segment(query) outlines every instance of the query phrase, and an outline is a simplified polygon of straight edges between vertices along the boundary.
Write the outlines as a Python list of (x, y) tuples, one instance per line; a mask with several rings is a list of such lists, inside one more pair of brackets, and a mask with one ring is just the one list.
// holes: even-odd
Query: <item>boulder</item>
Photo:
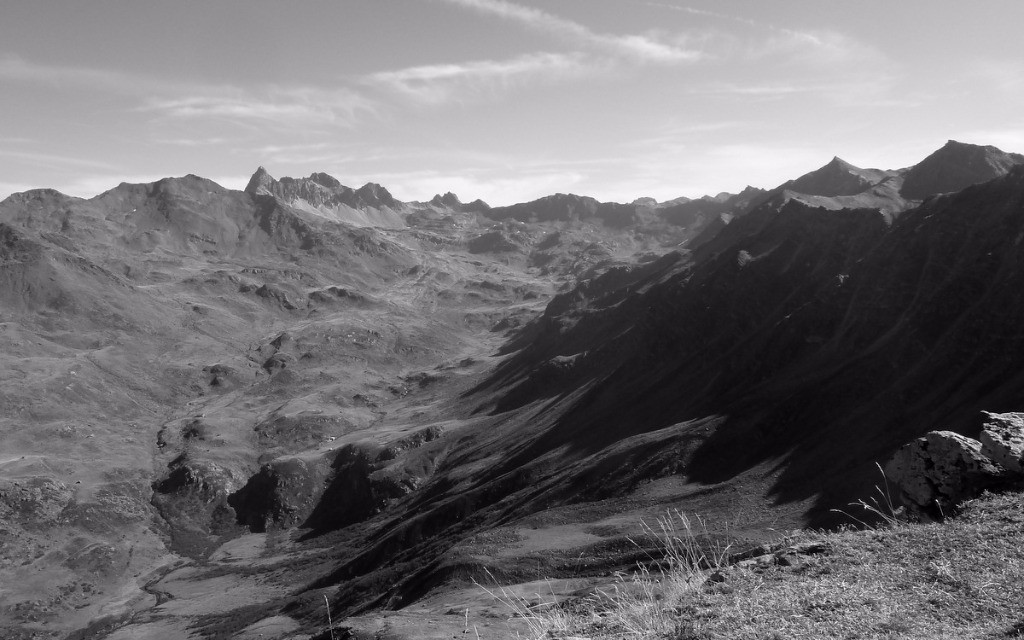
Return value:
[(998, 484), (1003, 480), (1004, 471), (983, 454), (980, 442), (950, 431), (934, 431), (903, 446), (884, 467), (887, 480), (898, 487), (899, 497), (907, 507), (917, 512), (939, 517), (960, 502), (978, 495), (985, 489)]
[(994, 462), (1012, 474), (1019, 475), (1024, 474), (1024, 413), (995, 413), (985, 412), (989, 419), (983, 426), (983, 430), (979, 438), (981, 445), (981, 452)]

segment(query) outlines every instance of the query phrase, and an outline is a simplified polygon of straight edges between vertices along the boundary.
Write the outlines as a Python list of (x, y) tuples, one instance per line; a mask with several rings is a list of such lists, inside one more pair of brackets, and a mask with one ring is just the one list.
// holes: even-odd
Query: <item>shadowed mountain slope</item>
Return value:
[(560, 297), (549, 306), (521, 351), (498, 370), (490, 385), (503, 388), (514, 385), (494, 406), (499, 413), (560, 392), (563, 386), (543, 381), (549, 363), (570, 358), (578, 366), (563, 385), (569, 389), (586, 379), (597, 381), (544, 436), (515, 460), (526, 461), (551, 448), (598, 449), (615, 440), (682, 421), (721, 413), (729, 418), (702, 446), (686, 473), (696, 482), (720, 482), (762, 462), (775, 459), (784, 471), (773, 491), (783, 502), (819, 495), (819, 508), (833, 507), (871, 487), (874, 460), (883, 459), (899, 445), (939, 424), (967, 425), (983, 406), (1003, 410), (1024, 391), (1024, 338), (1012, 328), (1024, 314), (1024, 271), (1018, 246), (1024, 234), (1024, 169), (1015, 169), (1003, 178), (934, 200), (905, 214), (890, 229), (878, 211), (830, 212), (789, 201), (759, 231), (694, 264), (671, 263), (645, 281), (625, 283), (591, 297), (585, 287)]
[(1017, 264), (1015, 239), (1024, 232), (1024, 170), (1016, 170), (1001, 179), (932, 201), (896, 220), (875, 209), (825, 209), (787, 198), (754, 231), (713, 254), (689, 257), (675, 253), (634, 269), (611, 269), (554, 298), (540, 318), (505, 345), (511, 357), (463, 398), (488, 418), (464, 433), (459, 453), (448, 458), (399, 519), (383, 520), (368, 551), (347, 561), (317, 584), (341, 583), (337, 604), (357, 610), (366, 605), (365, 592), (410, 570), (414, 558), (437, 557), (432, 567), (397, 583), (371, 603), (397, 607), (422, 594), (416, 584), (437, 579), (438, 566), (452, 566), (456, 538), (547, 510), (629, 495), (645, 482), (676, 476), (727, 501), (725, 488), (738, 483), (778, 505), (801, 505), (814, 524), (833, 522), (832, 508), (869, 493), (877, 481), (875, 464), (908, 440), (943, 423), (969, 432), (981, 406), (1000, 406), (1023, 391), (1024, 379), (1014, 373), (1024, 362), (1024, 341), (1005, 328), (1024, 314), (1015, 307), (1024, 272)]
[(767, 191), (749, 186), (737, 194), (722, 194), (661, 206), (658, 214), (669, 223), (685, 227), (691, 227), (709, 234), (716, 233), (734, 217), (747, 212), (761, 200)]

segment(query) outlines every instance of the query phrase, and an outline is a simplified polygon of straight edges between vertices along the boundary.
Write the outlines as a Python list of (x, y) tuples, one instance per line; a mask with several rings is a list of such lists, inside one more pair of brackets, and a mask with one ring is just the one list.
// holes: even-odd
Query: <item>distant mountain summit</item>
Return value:
[(395, 199), (387, 189), (376, 183), (371, 182), (364, 185), (355, 191), (357, 198), (354, 206), (389, 207), (398, 208), (404, 205), (399, 200)]
[(829, 163), (818, 169), (784, 184), (780, 188), (798, 192), (803, 194), (829, 197), (857, 195), (893, 173), (875, 169), (861, 169), (836, 156)]
[(449, 207), (456, 210), (460, 209), (462, 207), (462, 203), (458, 196), (450, 191), (443, 195), (439, 194), (436, 195), (431, 199), (430, 204), (437, 206), (442, 206)]
[(958, 191), (968, 186), (993, 179), (1005, 175), (1013, 166), (1024, 163), (1024, 155), (1005, 152), (993, 146), (981, 146), (949, 140), (944, 146), (930, 155), (907, 171), (901, 193), (905, 198), (919, 200), (934, 194)]
[[(309, 180), (321, 185), (329, 189), (346, 189), (339, 180), (328, 174), (321, 172), (315, 172), (309, 176)], [(266, 171), (261, 167), (257, 171), (258, 174), (261, 170), (266, 176)]]
[(746, 212), (756, 203), (763, 199), (767, 191), (747, 185), (739, 194), (720, 193), (715, 196), (706, 196), (694, 200), (680, 199), (662, 205), (660, 213), (664, 220), (675, 225), (697, 229), (704, 229), (707, 234), (714, 234), (731, 221), (735, 215), (741, 215)]
[(344, 185), (337, 179), (323, 172), (316, 172), (305, 178), (284, 177), (279, 180), (274, 179), (261, 165), (250, 179), (245, 191), (253, 194), (264, 193), (276, 196), (286, 201), (301, 199), (314, 206), (334, 206), (342, 204), (355, 208), (374, 207), (385, 207), (400, 208), (404, 204), (392, 196), (383, 186), (375, 183), (368, 183), (356, 190)]
[(951, 141), (913, 167), (895, 170), (857, 167), (837, 156), (821, 167), (769, 190), (748, 187), (737, 194), (725, 193), (693, 199), (681, 198), (660, 203), (648, 198), (639, 198), (631, 203), (601, 202), (589, 196), (558, 193), (527, 202), (492, 208), (481, 200), (465, 203), (453, 192), (438, 193), (427, 202), (404, 203), (394, 198), (385, 188), (372, 182), (354, 190), (327, 173), (314, 173), (306, 178), (274, 178), (261, 166), (250, 180), (245, 192), (270, 195), (293, 207), (331, 219), (361, 226), (403, 227), (424, 225), (425, 217), (455, 213), (479, 213), (496, 222), (514, 221), (522, 223), (599, 223), (615, 229), (658, 221), (686, 229), (692, 250), (708, 242), (728, 224), (760, 209), (768, 216), (791, 200), (830, 210), (875, 209), (891, 220), (930, 195), (951, 192), (1005, 175), (1015, 165), (1024, 164), (1024, 157), (994, 148)]
[(637, 221), (637, 206), (610, 202), (602, 203), (591, 197), (572, 194), (559, 193), (529, 202), (494, 208), (487, 213), (488, 217), (497, 220), (513, 219), (522, 222), (558, 222), (599, 220), (609, 226), (618, 228), (627, 226)]
[[(731, 206), (731, 211), (708, 224), (687, 246), (692, 250), (704, 247), (706, 251), (714, 252), (735, 242), (741, 237), (751, 237), (761, 232), (790, 202), (795, 201), (807, 207), (832, 211), (873, 210), (881, 213), (889, 224), (929, 196), (958, 191), (968, 186), (1005, 176), (1014, 166), (1024, 163), (1024, 156), (1004, 152), (994, 147), (973, 145), (951, 141), (916, 165), (904, 169), (890, 170), (857, 167), (837, 156), (821, 167), (755, 197)], [(702, 198), (699, 202), (709, 202), (708, 198)]]
[(454, 212), (478, 213), (487, 211), (491, 207), (480, 198), (468, 203), (463, 203), (459, 197), (454, 193), (450, 191), (443, 194), (436, 194), (427, 204), (439, 209), (445, 209)]
[(261, 193), (265, 193), (273, 195), (275, 188), (279, 188), (277, 182), (267, 171), (263, 166), (260, 166), (251, 177), (244, 190), (245, 192), (253, 194)]
[(345, 186), (334, 177), (322, 172), (312, 173), (308, 178), (296, 178), (286, 177), (276, 180), (261, 165), (252, 176), (244, 191), (253, 195), (270, 195), (293, 207), (331, 219), (360, 226), (403, 227), (405, 222), (402, 215), (408, 207), (394, 197), (387, 189), (377, 183), (368, 183), (357, 189)]

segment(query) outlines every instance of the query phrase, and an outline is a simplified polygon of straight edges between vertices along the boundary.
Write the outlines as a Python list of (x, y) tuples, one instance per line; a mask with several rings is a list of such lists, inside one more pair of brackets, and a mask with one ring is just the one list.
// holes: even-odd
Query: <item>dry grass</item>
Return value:
[[(662, 518), (653, 526), (643, 523), (646, 534), (657, 541), (663, 553), (638, 566), (635, 572), (621, 575), (609, 591), (600, 590), (591, 596), (560, 603), (554, 593), (543, 596), (535, 593), (537, 604), (504, 588), (488, 592), (508, 606), (514, 615), (527, 623), (531, 638), (579, 638), (600, 637), (615, 638), (678, 637), (681, 621), (670, 603), (679, 602), (695, 597), (706, 581), (709, 573), (725, 565), (729, 547), (709, 545), (705, 523), (698, 519), (691, 519), (680, 511)], [(641, 550), (646, 546), (635, 543)]]
[[(669, 566), (659, 573), (642, 570), (622, 582), (623, 588), (589, 602), (520, 610), (519, 615), (532, 618), (530, 626), (535, 638), (660, 638), (674, 640), (757, 640), (907, 638), (932, 640), (946, 638), (983, 639), (1024, 638), (1024, 493), (987, 496), (966, 504), (960, 516), (940, 524), (911, 524), (896, 522), (885, 528), (814, 535), (826, 544), (829, 552), (817, 555), (776, 555), (757, 563), (718, 569), (716, 580), (706, 580), (708, 560), (684, 535), (668, 536)], [(677, 541), (685, 547), (673, 550)]]
[(913, 638), (1003, 638), (1024, 637), (1024, 507), (1020, 493), (975, 500), (957, 519), (941, 524), (916, 525), (899, 524), (887, 529), (842, 532), (827, 536), (833, 552), (825, 556), (807, 559), (798, 567), (773, 566), (761, 571), (736, 571), (718, 588), (706, 591), (684, 607), (683, 615), (702, 620), (699, 627), (707, 638), (869, 638), (890, 637)]

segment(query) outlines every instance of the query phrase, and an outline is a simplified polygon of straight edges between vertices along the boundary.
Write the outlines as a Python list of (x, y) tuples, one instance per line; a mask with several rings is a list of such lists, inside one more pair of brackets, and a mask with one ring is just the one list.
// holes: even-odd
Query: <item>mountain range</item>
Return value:
[(257, 637), (308, 638), (326, 625), (324, 603), (360, 637), (450, 638), (474, 620), (494, 625), (500, 606), (483, 598), (477, 581), (523, 586), (548, 577), (564, 593), (600, 588), (644, 554), (643, 523), (670, 508), (703, 515), (710, 533), (756, 545), (787, 528), (842, 524), (834, 509), (871, 493), (880, 463), (907, 441), (937, 427), (975, 436), (985, 411), (1013, 412), (1024, 388), (1024, 338), (1018, 329), (1024, 280), (1024, 156), (952, 141), (910, 168), (861, 169), (839, 159), (776, 187), (664, 202), (607, 203), (569, 193), (499, 208), (441, 193), (428, 202), (401, 202), (377, 183), (351, 189), (327, 174), (275, 179), (261, 166), (241, 192), (195, 176), (119, 186), (87, 200), (44, 189), (15, 194), (0, 203), (0, 613), (0, 630), (9, 638)]

